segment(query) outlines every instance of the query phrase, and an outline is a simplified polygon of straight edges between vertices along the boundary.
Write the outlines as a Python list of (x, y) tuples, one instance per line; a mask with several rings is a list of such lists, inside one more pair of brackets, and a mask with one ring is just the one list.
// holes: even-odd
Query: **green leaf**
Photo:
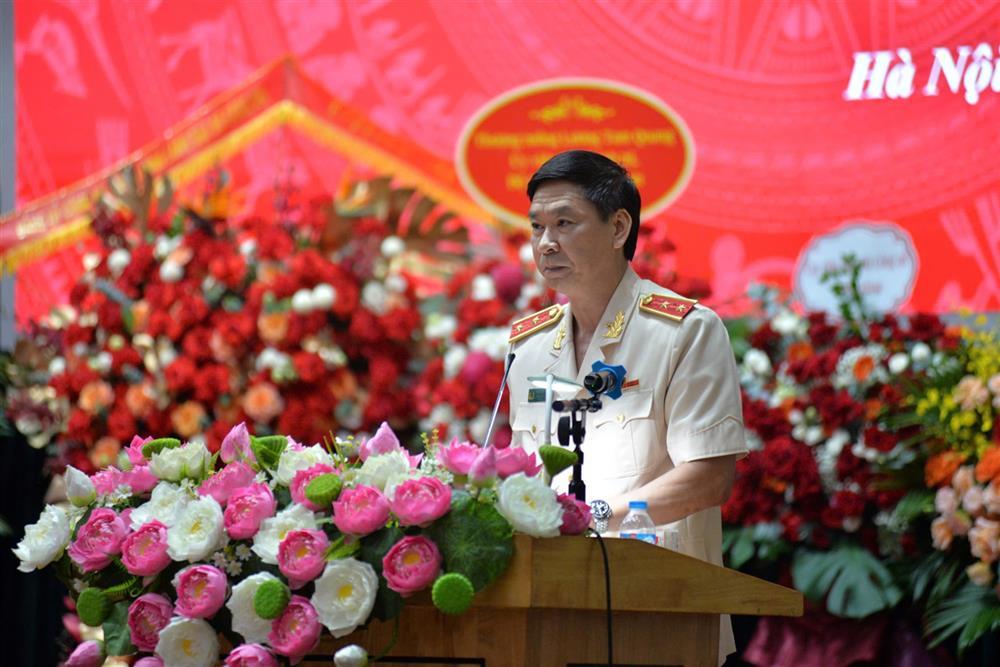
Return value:
[(792, 566), (792, 571), (795, 587), (811, 600), (821, 601), (825, 598), (828, 611), (837, 616), (860, 619), (882, 610), (894, 607), (902, 597), (902, 592), (896, 585), (889, 570), (867, 550), (853, 544), (842, 544), (827, 552), (814, 552), (802, 549), (797, 553)]
[[(958, 640), (958, 647), (960, 654), (972, 646), (984, 635), (1000, 629), (1000, 604), (994, 604), (993, 606), (982, 609), (967, 623)], [(997, 602), (994, 596), (993, 601)]]
[(505, 572), (513, 554), (513, 528), (492, 504), (475, 501), (466, 491), (455, 491), (452, 496), (451, 511), (426, 530), (426, 534), (436, 543), (443, 556), (445, 571), (463, 574), (470, 580), (477, 592), (481, 591)]
[(915, 519), (922, 515), (934, 514), (934, 504), (935, 492), (931, 490), (923, 489), (921, 490), (915, 490), (910, 492), (900, 499), (893, 511), (896, 517), (907, 524), (911, 523)]
[(961, 633), (959, 640), (959, 650), (960, 654), (977, 641), (981, 636), (995, 627), (1000, 627), (1000, 604), (991, 588), (978, 586), (971, 581), (967, 581), (955, 594), (928, 608), (926, 616), (926, 634), (933, 639), (927, 647), (933, 648), (957, 633)]
[(282, 435), (260, 437), (252, 436), (250, 438), (251, 449), (255, 456), (258, 463), (263, 467), (272, 470), (276, 468), (278, 464), (282, 453), (287, 445), (287, 437)]
[(382, 561), (385, 555), (404, 535), (398, 527), (386, 527), (361, 539), (361, 547), (357, 554), (357, 558), (371, 565), (379, 576), (379, 588), (373, 608), (372, 615), (380, 620), (385, 621), (397, 617), (401, 613), (403, 602), (402, 597), (396, 592), (389, 589), (383, 574)]
[(734, 569), (738, 569), (751, 559), (754, 555), (755, 551), (755, 546), (751, 527), (740, 530), (733, 543), (731, 548), (728, 553), (730, 561), (729, 566)]
[(119, 656), (133, 654), (138, 649), (131, 643), (128, 622), (128, 610), (131, 600), (125, 600), (114, 605), (110, 615), (103, 624), (105, 648), (107, 655)]

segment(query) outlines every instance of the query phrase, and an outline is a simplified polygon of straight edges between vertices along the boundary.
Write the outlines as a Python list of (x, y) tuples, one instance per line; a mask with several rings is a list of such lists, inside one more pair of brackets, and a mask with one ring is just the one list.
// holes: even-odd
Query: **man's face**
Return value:
[(547, 287), (571, 297), (581, 295), (612, 278), (624, 261), (621, 248), (624, 242), (619, 217), (614, 213), (610, 221), (603, 220), (595, 206), (586, 199), (581, 188), (575, 184), (564, 181), (550, 181), (541, 185), (536, 191), (529, 208), (529, 218), (531, 223), (533, 257)]

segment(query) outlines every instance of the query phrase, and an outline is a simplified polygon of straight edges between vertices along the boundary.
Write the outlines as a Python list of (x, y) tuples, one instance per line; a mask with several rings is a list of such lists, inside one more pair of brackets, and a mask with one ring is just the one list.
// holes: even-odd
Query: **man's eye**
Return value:
[(573, 224), (572, 220), (560, 219), (557, 224), (561, 227), (565, 227)]

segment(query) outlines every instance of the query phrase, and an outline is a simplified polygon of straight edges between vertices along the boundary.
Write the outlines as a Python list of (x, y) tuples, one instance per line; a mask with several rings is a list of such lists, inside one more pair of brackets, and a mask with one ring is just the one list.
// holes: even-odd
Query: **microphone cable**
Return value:
[(611, 584), (609, 560), (605, 545), (602, 536), (595, 530), (589, 529), (592, 534), (596, 537), (602, 553), (605, 583), (606, 605), (607, 649), (607, 661), (608, 667), (614, 667), (613, 652), (613, 619), (611, 599)]

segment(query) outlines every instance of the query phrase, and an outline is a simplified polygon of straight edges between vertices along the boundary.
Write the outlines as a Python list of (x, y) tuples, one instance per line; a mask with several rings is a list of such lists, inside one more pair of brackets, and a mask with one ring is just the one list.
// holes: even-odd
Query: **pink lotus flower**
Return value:
[(177, 573), (172, 581), (177, 593), (177, 602), (175, 611), (180, 615), (190, 618), (210, 618), (219, 610), (225, 601), (228, 581), (225, 574), (215, 566), (204, 564), (187, 567)]
[(474, 461), (480, 452), (480, 448), (474, 444), (466, 442), (461, 443), (455, 438), (449, 445), (439, 448), (438, 453), (438, 459), (451, 473), (458, 475), (467, 475)]
[(109, 508), (98, 508), (91, 513), (86, 523), (78, 530), (76, 540), (68, 547), (68, 552), (73, 561), (77, 563), (84, 572), (93, 572), (108, 566), (116, 555), (120, 553), (123, 540), (128, 534), (128, 527), (119, 515)]
[(109, 466), (91, 476), (91, 480), (94, 484), (97, 495), (109, 495), (115, 492), (121, 486), (127, 483), (125, 473), (113, 466)]
[(317, 477), (323, 474), (335, 473), (338, 471), (328, 464), (318, 463), (309, 468), (297, 471), (290, 486), (290, 490), (293, 501), (303, 505), (309, 509), (315, 512), (323, 511), (327, 509), (319, 506), (311, 502), (306, 496), (306, 489), (310, 482)]
[(162, 659), (156, 656), (147, 656), (140, 659), (134, 663), (133, 667), (164, 667), (164, 663)]
[(104, 655), (102, 645), (97, 641), (91, 640), (78, 645), (65, 662), (63, 667), (100, 667), (104, 661)]
[(437, 577), (441, 567), (442, 557), (435, 543), (425, 536), (405, 536), (387, 552), (383, 559), (383, 574), (389, 588), (405, 597), (430, 585)]
[(224, 522), (225, 528), (230, 537), (234, 539), (248, 539), (253, 537), (258, 531), (263, 520), (274, 515), (277, 506), (273, 493), (267, 484), (260, 483), (251, 485), (235, 492), (230, 496), (224, 512)]
[(408, 479), (397, 486), (390, 504), (391, 511), (399, 520), (401, 526), (426, 526), (448, 512), (450, 508), (451, 496), (451, 488), (436, 478), (430, 477), (419, 477), (421, 478)]
[(142, 449), (145, 444), (153, 439), (153, 437), (141, 438), (136, 434), (125, 451), (130, 462), (133, 467), (147, 465), (148, 463), (143, 454)]
[(132, 490), (133, 494), (143, 494), (153, 489), (159, 481), (159, 480), (150, 470), (148, 465), (137, 465), (127, 472), (123, 474), (124, 481)]
[(591, 510), (587, 504), (578, 500), (574, 496), (567, 494), (559, 494), (557, 499), (563, 508), (563, 514), (562, 523), (560, 527), (560, 533), (567, 535), (576, 535), (581, 534), (587, 530), (592, 518)]
[(249, 433), (243, 421), (232, 428), (222, 441), (220, 449), (220, 458), (226, 463), (230, 463), (236, 461), (244, 461), (253, 462), (255, 459), (251, 447)]
[(244, 644), (235, 648), (229, 653), (224, 662), (224, 667), (278, 667), (278, 663), (273, 654), (260, 644)]
[(277, 653), (289, 657), (294, 665), (318, 644), (321, 628), (317, 613), (307, 598), (294, 594), (281, 616), (273, 621), (271, 630), (267, 637), (271, 646)]
[(367, 535), (384, 526), (389, 517), (390, 511), (389, 503), (381, 491), (374, 487), (359, 485), (353, 488), (349, 488), (342, 491), (337, 501), (333, 503), (334, 523), (340, 531), (346, 534), (357, 536)]
[(199, 494), (211, 496), (221, 505), (225, 505), (233, 493), (246, 487), (254, 481), (255, 473), (251, 467), (242, 461), (237, 461), (228, 464), (203, 482), (198, 489)]
[(538, 474), (542, 467), (541, 463), (537, 462), (534, 453), (528, 454), (522, 447), (509, 447), (496, 450), (496, 462), (498, 475), (502, 480), (514, 474), (522, 472), (527, 476), (532, 477)]
[(329, 541), (326, 535), (322, 530), (314, 529), (303, 529), (288, 532), (279, 545), (277, 558), (279, 569), (289, 580), (289, 584), (292, 589), (297, 589), (316, 578), (323, 572), (325, 565), (324, 553), (329, 546)]
[(167, 552), (168, 547), (167, 538), (167, 527), (159, 521), (154, 520), (143, 525), (124, 539), (121, 546), (122, 562), (130, 573), (137, 576), (150, 576), (160, 573), (172, 560)]
[(400, 451), (409, 459), (411, 467), (416, 468), (422, 459), (422, 454), (411, 455), (400, 443), (396, 435), (386, 422), (382, 422), (374, 435), (359, 447), (359, 457), (362, 462), (366, 461), (369, 457)]
[(138, 597), (128, 608), (128, 623), (131, 641), (137, 648), (143, 651), (154, 651), (159, 638), (160, 631), (170, 622), (173, 613), (173, 606), (168, 598), (155, 593), (148, 593)]
[(468, 474), (469, 482), (478, 486), (485, 486), (497, 478), (496, 451), (493, 447), (483, 447), (470, 467)]

